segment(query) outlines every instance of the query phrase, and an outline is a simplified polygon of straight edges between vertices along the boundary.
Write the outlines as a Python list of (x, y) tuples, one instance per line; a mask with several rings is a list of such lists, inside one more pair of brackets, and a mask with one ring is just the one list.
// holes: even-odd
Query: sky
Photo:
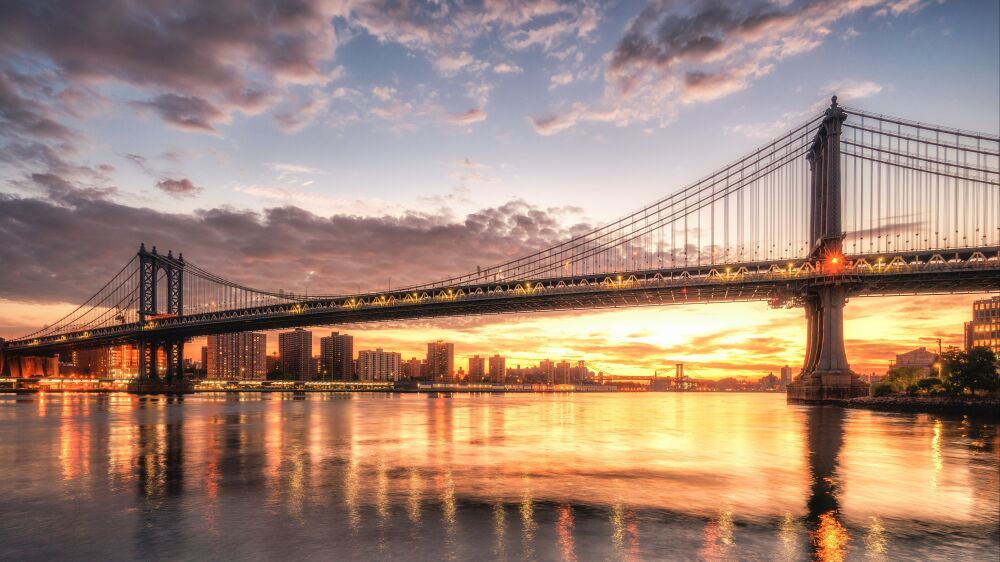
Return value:
[[(12, 1), (0, 6), (0, 337), (20, 336), (55, 320), (99, 289), (144, 243), (183, 252), (187, 259), (227, 278), (264, 289), (340, 293), (431, 281), (548, 246), (587, 226), (603, 224), (689, 184), (800, 122), (838, 95), (843, 103), (874, 112), (995, 134), (1000, 127), (1000, 13), (994, 1), (846, 0), (723, 2), (294, 1)], [(360, 349), (379, 347), (421, 357), (426, 342), (441, 338), (456, 342), (459, 366), (467, 355), (500, 352), (526, 364), (542, 359), (586, 359), (605, 372), (642, 375), (682, 360), (694, 376), (761, 375), (801, 361), (805, 335), (801, 310), (771, 310), (762, 302), (423, 321), (346, 327)], [(923, 345), (958, 344), (975, 295), (853, 299), (846, 309), (848, 354), (858, 372), (883, 371), (895, 353)]]

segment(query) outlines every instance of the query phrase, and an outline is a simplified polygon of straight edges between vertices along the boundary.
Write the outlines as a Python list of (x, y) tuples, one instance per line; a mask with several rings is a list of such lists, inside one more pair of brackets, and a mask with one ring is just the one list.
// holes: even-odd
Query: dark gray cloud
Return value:
[(176, 198), (192, 197), (201, 191), (201, 188), (194, 185), (190, 180), (185, 178), (177, 179), (168, 179), (157, 181), (156, 187)]
[[(39, 97), (40, 84), (32, 78), (0, 66), (0, 134), (8, 137), (17, 135), (52, 140), (65, 141), (76, 136), (72, 130), (58, 122), (54, 111), (42, 101), (45, 97)], [(0, 7), (0, 23), (3, 20), (2, 7)]]
[(466, 272), (543, 248), (587, 227), (562, 228), (558, 210), (542, 210), (517, 201), (467, 215), (460, 222), (445, 214), (369, 217), (339, 215), (323, 217), (296, 207), (271, 208), (259, 213), (226, 208), (200, 210), (191, 215), (163, 213), (153, 209), (132, 207), (113, 202), (113, 188), (81, 188), (53, 174), (37, 174), (31, 179), (46, 197), (24, 198), (0, 194), (0, 286), (0, 297), (15, 300), (81, 302), (104, 284), (136, 251), (140, 242), (183, 253), (185, 258), (219, 275), (259, 288), (301, 291), (311, 270), (310, 293), (335, 293), (387, 286), (390, 277), (393, 286), (417, 283)]
[(227, 120), (227, 113), (206, 100), (195, 96), (185, 96), (174, 94), (165, 94), (148, 101), (134, 102), (134, 106), (149, 108), (156, 112), (166, 122), (182, 129), (193, 131), (212, 132), (216, 130), (212, 124)]
[[(323, 61), (332, 57), (336, 42), (329, 15), (318, 0), (292, 0), (277, 2), (270, 0), (220, 0), (209, 2), (182, 0), (137, 3), (126, 0), (80, 0), (69, 2), (11, 1), (0, 4), (0, 53), (44, 57), (67, 79), (94, 82), (112, 79), (142, 87), (151, 86), (188, 95), (199, 95), (243, 109), (257, 109), (267, 99), (268, 89), (283, 81), (306, 82), (324, 79)], [(247, 78), (252, 71), (259, 75), (258, 82)]]

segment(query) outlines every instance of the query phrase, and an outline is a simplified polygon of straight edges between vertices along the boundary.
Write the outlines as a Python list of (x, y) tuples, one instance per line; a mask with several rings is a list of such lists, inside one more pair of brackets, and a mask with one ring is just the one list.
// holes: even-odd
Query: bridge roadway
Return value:
[(799, 304), (795, 301), (811, 286), (834, 283), (846, 286), (851, 296), (870, 296), (994, 291), (1000, 289), (1000, 246), (943, 252), (934, 251), (848, 256), (840, 266), (809, 260), (781, 260), (736, 264), (717, 264), (609, 274), (577, 276), (530, 281), (499, 281), (450, 287), (423, 288), (310, 299), (229, 310), (190, 313), (178, 318), (127, 324), (36, 339), (5, 342), (8, 353), (24, 355), (47, 355), (71, 350), (134, 341), (143, 338), (192, 337), (231, 332), (422, 318), (580, 309), (746, 301), (770, 301), (778, 306)]

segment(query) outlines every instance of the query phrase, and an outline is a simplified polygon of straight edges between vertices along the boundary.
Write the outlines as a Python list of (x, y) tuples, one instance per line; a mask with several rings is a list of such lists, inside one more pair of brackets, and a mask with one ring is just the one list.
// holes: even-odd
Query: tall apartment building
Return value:
[(297, 327), (294, 331), (279, 333), (279, 350), (282, 372), (294, 380), (313, 380), (315, 373), (315, 362), (312, 355), (312, 332)]
[(564, 360), (555, 364), (553, 378), (555, 384), (568, 384), (572, 382), (571, 377), (571, 370), (570, 363)]
[[(138, 349), (132, 345), (124, 344), (76, 351), (74, 370), (78, 374), (121, 379), (137, 377), (138, 371)], [(158, 367), (162, 374), (165, 368), (165, 356), (160, 349), (158, 355)]]
[(354, 375), (354, 365), (353, 336), (336, 332), (332, 332), (330, 336), (321, 338), (320, 343), (321, 350), (320, 354), (321, 360), (320, 378), (324, 380), (352, 380)]
[(783, 386), (787, 386), (792, 380), (792, 371), (791, 367), (786, 365), (780, 369), (780, 384)]
[(229, 380), (262, 380), (266, 378), (266, 335), (262, 333), (250, 332), (215, 335), (208, 336), (206, 373), (207, 378)]
[(504, 383), (506, 380), (506, 374), (505, 357), (498, 354), (494, 354), (496, 355), (489, 357), (489, 368), (488, 372), (490, 381), (496, 383)]
[(409, 360), (404, 361), (402, 365), (402, 374), (404, 378), (414, 380), (420, 380), (426, 378), (426, 361), (414, 357)]
[(427, 378), (436, 382), (449, 382), (453, 381), (454, 375), (454, 344), (441, 341), (433, 342), (427, 344)]
[(468, 374), (468, 382), (482, 382), (486, 376), (486, 358), (475, 355), (468, 358), (469, 363)]
[(974, 347), (987, 347), (993, 350), (1000, 357), (1000, 295), (991, 298), (974, 301), (972, 321), (965, 324), (965, 344), (967, 349)]
[(375, 350), (363, 350), (358, 353), (358, 375), (360, 380), (369, 381), (398, 381), (401, 374), (401, 354), (394, 352), (385, 352), (380, 347)]

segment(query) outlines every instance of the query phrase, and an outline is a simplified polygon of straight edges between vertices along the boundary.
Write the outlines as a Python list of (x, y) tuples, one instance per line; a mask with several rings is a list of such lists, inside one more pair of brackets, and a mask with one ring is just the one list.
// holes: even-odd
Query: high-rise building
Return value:
[(228, 334), (212, 335), (208, 336), (206, 371), (206, 378), (228, 380), (263, 380), (266, 376), (266, 334), (254, 332), (241, 332)]
[(199, 367), (203, 375), (207, 376), (208, 352), (208, 346), (201, 346), (201, 361)]
[(312, 380), (314, 376), (315, 364), (312, 354), (312, 332), (298, 328), (293, 331), (279, 334), (279, 352), (282, 370), (285, 375), (295, 380)]
[(332, 332), (330, 336), (321, 338), (320, 342), (321, 346), (321, 363), (320, 378), (327, 380), (352, 380), (354, 375), (354, 365), (353, 336), (336, 332)]
[(786, 365), (780, 369), (780, 382), (781, 386), (786, 387), (790, 383), (792, 379), (791, 368)]
[(441, 341), (433, 342), (427, 344), (427, 377), (436, 382), (452, 382), (454, 375), (454, 344)]
[(369, 381), (398, 381), (401, 373), (401, 354), (394, 352), (385, 352), (380, 347), (375, 350), (363, 350), (358, 353), (358, 375), (360, 380)]
[(486, 375), (486, 358), (475, 355), (468, 358), (469, 363), (468, 376), (469, 382), (482, 382)]
[(555, 365), (553, 361), (547, 359), (540, 361), (538, 366), (539, 372), (543, 383), (548, 384), (554, 384)]
[(280, 357), (277, 352), (273, 352), (272, 354), (267, 356), (265, 362), (266, 367), (265, 371), (267, 375), (279, 374), (281, 371), (281, 366)]
[(489, 358), (489, 378), (491, 382), (498, 383), (502, 383), (506, 382), (506, 376), (505, 357), (497, 354)]
[(974, 301), (972, 321), (965, 324), (965, 344), (967, 349), (974, 347), (987, 347), (993, 350), (996, 354), (1000, 355), (1000, 295), (991, 298)]

